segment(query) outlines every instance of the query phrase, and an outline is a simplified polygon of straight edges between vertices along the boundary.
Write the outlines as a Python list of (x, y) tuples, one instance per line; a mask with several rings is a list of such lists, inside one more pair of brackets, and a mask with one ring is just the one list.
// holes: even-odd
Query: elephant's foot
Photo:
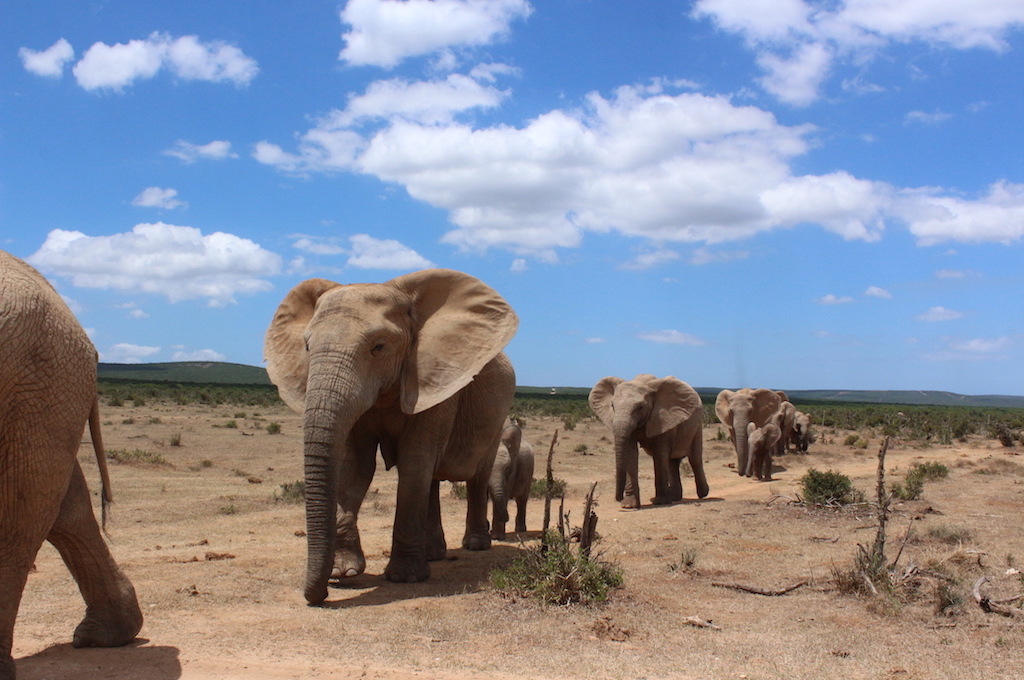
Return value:
[(490, 531), (490, 535), (491, 539), (496, 540), (505, 540), (506, 536), (505, 525), (494, 523)]
[(384, 573), (385, 577), (390, 581), (398, 583), (414, 583), (426, 581), (430, 575), (430, 566), (426, 559), (420, 558), (398, 558), (392, 557), (389, 561)]
[(361, 549), (345, 548), (340, 548), (336, 550), (334, 564), (331, 574), (331, 578), (339, 580), (354, 577), (364, 573), (366, 566), (366, 561)]
[(8, 654), (4, 654), (0, 651), (0, 680), (14, 680), (15, 676), (15, 666), (13, 658)]
[(660, 496), (656, 496), (649, 499), (653, 505), (670, 505), (674, 502), (670, 497)]
[(709, 486), (706, 481), (702, 483), (698, 483), (697, 488), (697, 495), (700, 500), (708, 496), (709, 492)]
[(622, 498), (621, 503), (621, 507), (624, 509), (636, 509), (640, 507), (640, 503), (638, 498), (634, 496), (627, 495)]
[(467, 530), (463, 540), (462, 545), (464, 549), (471, 550), (488, 550), (491, 546), (491, 534), (486, 530)]
[(521, 523), (517, 522), (515, 530), (518, 533), (523, 533), (527, 531), (527, 527), (525, 521)]
[(88, 647), (113, 647), (122, 646), (131, 642), (142, 628), (143, 617), (136, 601), (131, 601), (101, 612), (88, 610), (85, 617), (75, 630), (72, 645), (77, 648)]
[(426, 553), (428, 561), (441, 561), (445, 559), (447, 555), (447, 547), (443, 532), (438, 535), (429, 536), (426, 543)]

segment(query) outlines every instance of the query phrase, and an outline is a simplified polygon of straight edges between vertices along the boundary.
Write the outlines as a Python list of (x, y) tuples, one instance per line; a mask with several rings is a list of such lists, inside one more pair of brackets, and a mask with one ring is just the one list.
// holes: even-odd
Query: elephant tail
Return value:
[(101, 526), (105, 532), (109, 504), (113, 502), (108, 465), (102, 439), (97, 395), (90, 410), (89, 421), (90, 434), (101, 478)]

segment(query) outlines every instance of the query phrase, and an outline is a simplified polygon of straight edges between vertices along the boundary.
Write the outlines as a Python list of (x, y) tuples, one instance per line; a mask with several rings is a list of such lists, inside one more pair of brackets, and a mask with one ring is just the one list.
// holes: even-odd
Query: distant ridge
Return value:
[[(265, 368), (228, 362), (192, 361), (136, 364), (99, 363), (98, 375), (101, 380), (117, 380), (149, 382), (254, 385), (272, 385)], [(943, 391), (801, 390), (785, 390), (790, 399), (796, 402), (895, 404), (982, 407), (1024, 408), (1024, 396), (990, 395), (964, 395)], [(565, 398), (587, 398), (590, 387), (565, 387), (519, 386), (516, 393), (521, 396), (542, 397), (546, 395)], [(713, 403), (721, 388), (696, 388), (705, 403)]]

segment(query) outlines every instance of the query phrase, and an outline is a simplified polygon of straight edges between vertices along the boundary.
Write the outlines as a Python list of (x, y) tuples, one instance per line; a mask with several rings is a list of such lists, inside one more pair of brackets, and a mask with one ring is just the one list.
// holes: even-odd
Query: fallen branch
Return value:
[(981, 587), (985, 584), (989, 582), (988, 578), (983, 576), (976, 581), (972, 589), (974, 598), (984, 612), (989, 613), (995, 613), (1003, 616), (1010, 617), (1020, 616), (1024, 615), (1024, 610), (1014, 607), (1004, 606), (1002, 600), (994, 601), (982, 594)]
[(782, 589), (772, 590), (767, 590), (735, 583), (717, 582), (712, 583), (713, 586), (733, 589), (760, 595), (767, 596), (780, 596), (795, 590), (807, 584), (809, 580), (804, 580)]
[(704, 620), (694, 616), (690, 616), (683, 619), (683, 623), (701, 628), (707, 628), (715, 630), (723, 630), (720, 626), (714, 624), (709, 620)]

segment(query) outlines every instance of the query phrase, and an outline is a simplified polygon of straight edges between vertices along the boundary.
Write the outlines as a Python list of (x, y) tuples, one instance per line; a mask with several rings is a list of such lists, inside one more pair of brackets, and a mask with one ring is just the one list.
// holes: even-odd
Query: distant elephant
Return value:
[(783, 402), (778, 393), (766, 388), (742, 388), (735, 391), (726, 389), (721, 391), (716, 400), (715, 410), (720, 421), (726, 426), (737, 453), (737, 474), (748, 476), (748, 438), (747, 425), (752, 422), (758, 427), (763, 426)]
[(104, 481), (104, 500), (110, 500), (99, 424), (96, 384), (97, 353), (86, 334), (57, 292), (33, 267), (0, 250), (0, 680), (14, 679), (16, 670), (11, 655), (14, 626), (22, 593), (37, 553), (45, 539), (57, 548), (79, 587), (87, 606), (85, 617), (76, 628), (72, 643), (75, 647), (124, 645), (134, 639), (143, 623), (134, 588), (111, 556), (94, 516), (89, 493), (77, 456), (85, 425), (89, 422), (95, 451)]
[(698, 498), (706, 498), (709, 489), (704, 470), (702, 450), (703, 405), (697, 392), (688, 384), (672, 376), (661, 378), (648, 374), (642, 374), (629, 381), (616, 377), (605, 377), (592, 388), (589, 398), (591, 408), (604, 424), (611, 428), (614, 436), (616, 464), (616, 498), (624, 508), (636, 508), (641, 505), (638, 478), (638, 444), (653, 458), (655, 477), (655, 496), (650, 500), (654, 504), (669, 504), (682, 499), (680, 468), (682, 458), (687, 456), (695, 479)]
[(794, 422), (791, 429), (791, 442), (799, 452), (807, 452), (812, 439), (810, 430), (811, 420), (810, 416), (804, 412), (797, 411), (795, 415)]
[(488, 491), (493, 505), (491, 529), (490, 535), (492, 539), (502, 540), (506, 538), (505, 525), (509, 521), (508, 502), (513, 499), (516, 501), (517, 511), (515, 523), (515, 532), (526, 532), (526, 512), (534, 470), (534, 457), (532, 447), (528, 442), (523, 440), (521, 427), (515, 423), (509, 423), (503, 430), (491, 474)]
[(306, 280), (291, 290), (280, 304), (267, 331), (264, 350), (269, 375), (286, 404), (304, 416), (304, 452), (308, 558), (304, 595), (311, 605), (324, 602), (330, 577), (358, 576), (366, 567), (357, 525), (358, 512), (375, 471), (378, 446), (387, 469), (398, 465), (398, 486), (392, 545), (384, 576), (394, 582), (420, 582), (430, 577), (429, 563), (445, 558), (446, 544), (440, 519), (439, 480), (467, 481), (468, 503), (463, 548), (480, 551), (491, 547), (487, 519), (487, 487), (502, 428), (515, 394), (515, 374), (502, 350), (517, 331), (518, 318), (506, 301), (494, 290), (472, 276), (451, 270), (433, 269), (408, 274), (380, 284), (340, 284), (321, 279)]
[(777, 423), (781, 432), (780, 438), (776, 446), (775, 455), (783, 455), (787, 453), (794, 426), (797, 411), (794, 405), (788, 401), (782, 401), (777, 412), (779, 417)]
[(768, 481), (772, 480), (771, 473), (773, 454), (781, 437), (781, 429), (778, 424), (778, 418), (776, 414), (765, 425), (758, 427), (752, 422), (748, 423), (748, 434), (749, 452), (748, 467), (745, 473), (748, 477), (755, 476), (760, 480)]

